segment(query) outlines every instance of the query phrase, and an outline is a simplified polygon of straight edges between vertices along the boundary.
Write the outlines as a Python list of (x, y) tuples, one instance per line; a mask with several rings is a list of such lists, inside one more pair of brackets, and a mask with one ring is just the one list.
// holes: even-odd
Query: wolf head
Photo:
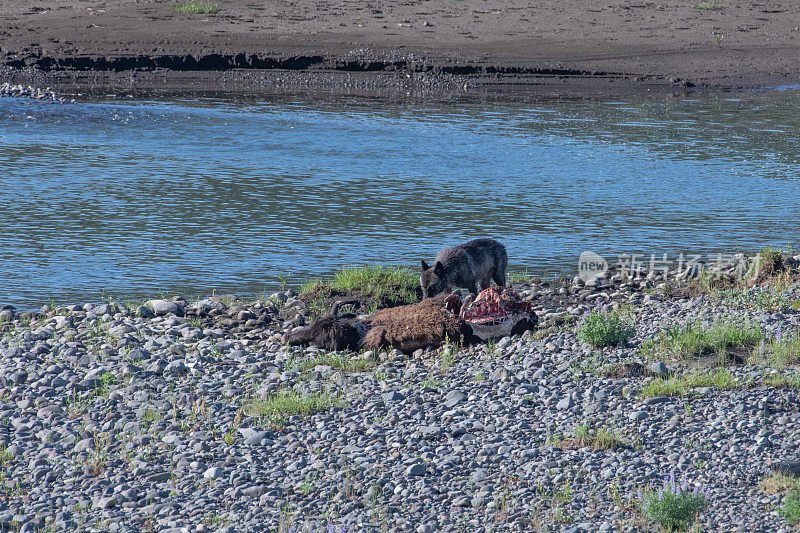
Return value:
[(420, 282), (423, 293), (423, 298), (429, 298), (441, 293), (448, 289), (449, 285), (446, 278), (444, 268), (440, 261), (436, 261), (435, 265), (431, 267), (423, 260), (421, 261), (422, 271), (420, 277)]

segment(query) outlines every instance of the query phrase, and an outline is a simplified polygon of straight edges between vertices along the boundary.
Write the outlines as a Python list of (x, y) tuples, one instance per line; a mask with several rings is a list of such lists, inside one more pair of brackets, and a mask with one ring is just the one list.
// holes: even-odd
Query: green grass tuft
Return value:
[(782, 333), (781, 338), (773, 337), (754, 348), (750, 360), (753, 363), (771, 367), (780, 368), (800, 362), (800, 334), (796, 331), (791, 331)]
[(577, 337), (579, 341), (595, 347), (603, 347), (620, 345), (625, 343), (631, 337), (635, 334), (635, 330), (632, 325), (625, 324), (619, 316), (601, 311), (592, 311), (585, 316), (582, 322), (577, 329)]
[(777, 373), (764, 378), (762, 383), (775, 388), (784, 389), (800, 389), (800, 376), (788, 376), (781, 373)]
[(438, 388), (444, 385), (443, 381), (431, 378), (426, 379), (421, 381), (419, 385), (422, 388)]
[(707, 0), (709, 1), (704, 1), (697, 5), (697, 9), (709, 11), (707, 10), (720, 10), (724, 7), (721, 1), (717, 0)]
[(377, 360), (360, 358), (344, 352), (331, 352), (321, 354), (305, 359), (293, 359), (287, 362), (286, 369), (296, 369), (301, 372), (305, 372), (317, 366), (321, 365), (330, 366), (335, 369), (345, 372), (366, 372), (371, 370), (379, 364)]
[(591, 431), (585, 423), (576, 427), (573, 432), (574, 438), (561, 441), (562, 444), (574, 441), (574, 445), (570, 447), (589, 447), (595, 450), (603, 450), (614, 449), (626, 446), (627, 444), (626, 440), (607, 428), (602, 428), (596, 431)]
[(418, 274), (403, 268), (375, 265), (377, 266), (361, 266), (347, 267), (340, 270), (330, 280), (312, 280), (304, 283), (301, 288), (302, 293), (319, 293), (325, 296), (337, 293), (349, 294), (356, 297), (363, 296), (370, 300), (378, 307), (384, 306), (410, 304), (418, 301), (421, 291)]
[(219, 4), (210, 2), (194, 0), (188, 0), (184, 2), (176, 2), (172, 4), (172, 9), (176, 12), (190, 14), (215, 14), (219, 12)]
[(759, 485), (760, 490), (767, 494), (780, 494), (795, 491), (800, 491), (800, 479), (781, 472), (774, 472), (763, 480)]
[(303, 396), (294, 391), (283, 391), (268, 397), (254, 397), (250, 405), (250, 414), (272, 419), (277, 415), (297, 415), (306, 416), (315, 412), (328, 410), (335, 407), (340, 407), (344, 405), (343, 399), (327, 393), (318, 392)]
[(527, 270), (523, 271), (512, 271), (507, 273), (507, 283), (525, 283), (530, 281), (533, 276), (534, 275)]
[(731, 323), (717, 322), (708, 326), (697, 324), (675, 326), (662, 331), (652, 345), (648, 345), (649, 350), (663, 354), (684, 358), (695, 358), (703, 355), (722, 354), (728, 349), (734, 347), (749, 347), (755, 345), (764, 337), (763, 333), (758, 327), (743, 323)]
[(14, 454), (8, 451), (5, 444), (0, 444), (0, 467), (4, 467), (14, 459)]
[(639, 394), (641, 398), (667, 396), (683, 397), (691, 394), (693, 389), (704, 387), (708, 387), (720, 390), (738, 389), (749, 384), (741, 382), (724, 369), (719, 369), (714, 372), (697, 372), (682, 376), (672, 376), (668, 378), (657, 378), (645, 385)]
[(800, 490), (795, 490), (786, 496), (783, 506), (779, 512), (782, 517), (792, 526), (797, 525), (800, 521)]

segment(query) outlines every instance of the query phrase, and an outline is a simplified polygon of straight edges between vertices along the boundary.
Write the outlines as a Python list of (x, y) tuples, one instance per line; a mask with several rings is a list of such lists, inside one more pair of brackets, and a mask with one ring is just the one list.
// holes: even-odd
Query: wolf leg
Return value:
[(492, 277), (495, 282), (498, 286), (505, 286), (506, 282), (506, 279), (505, 272), (499, 272), (495, 269), (492, 274)]

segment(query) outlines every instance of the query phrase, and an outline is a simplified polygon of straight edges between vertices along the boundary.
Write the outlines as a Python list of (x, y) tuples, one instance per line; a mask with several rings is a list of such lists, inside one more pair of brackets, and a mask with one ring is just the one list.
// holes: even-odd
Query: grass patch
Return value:
[(250, 414), (271, 419), (277, 415), (295, 415), (306, 416), (315, 412), (328, 410), (335, 407), (341, 407), (345, 404), (342, 398), (326, 393), (318, 392), (303, 396), (294, 391), (283, 391), (269, 397), (255, 397), (250, 404)]
[(751, 276), (757, 280), (772, 276), (781, 272), (783, 268), (782, 251), (773, 247), (765, 247), (758, 253), (750, 270)]
[(337, 272), (330, 280), (312, 280), (304, 283), (301, 288), (304, 297), (308, 300), (315, 300), (320, 297), (325, 298), (347, 296), (357, 299), (368, 306), (379, 308), (410, 304), (419, 300), (421, 296), (421, 291), (418, 274), (407, 269), (401, 268), (376, 265), (377, 266), (362, 266), (346, 267)]
[(766, 494), (782, 494), (794, 491), (800, 491), (800, 478), (788, 475), (781, 472), (775, 472), (763, 480), (759, 485), (759, 489)]
[[(726, 305), (732, 307), (740, 307), (746, 309), (771, 310), (800, 309), (800, 300), (790, 297), (788, 291), (797, 285), (796, 276), (785, 270), (769, 275), (765, 275), (760, 284), (749, 287), (737, 287), (714, 291), (709, 291), (710, 295)], [(773, 265), (770, 269), (783, 268), (781, 262), (779, 268)]]
[(614, 449), (627, 446), (627, 441), (607, 428), (602, 428), (596, 431), (591, 430), (585, 423), (574, 428), (572, 437), (551, 439), (551, 444), (562, 449), (574, 449), (588, 447), (597, 450), (603, 450)]
[(444, 385), (444, 382), (436, 379), (430, 378), (423, 380), (419, 383), (420, 388), (438, 388)]
[(708, 11), (715, 11), (723, 9), (723, 4), (718, 0), (710, 0), (699, 3), (696, 7), (701, 10)]
[(779, 388), (787, 389), (785, 388), (800, 389), (800, 376), (788, 376), (781, 373), (773, 374), (765, 378), (762, 382), (764, 384), (775, 388)]
[(643, 343), (642, 351), (651, 351), (686, 359), (714, 354), (719, 355), (724, 355), (726, 351), (732, 348), (748, 348), (756, 344), (764, 337), (763, 333), (758, 327), (745, 323), (732, 323), (716, 322), (707, 327), (700, 324), (678, 325), (662, 331), (656, 340), (651, 343)]
[(658, 524), (666, 531), (677, 531), (686, 530), (695, 520), (698, 515), (709, 505), (705, 494), (697, 490), (690, 491), (686, 485), (679, 486), (675, 483), (673, 474), (659, 489), (649, 488), (643, 492), (640, 501), (640, 509), (643, 515), (652, 521)]
[(325, 353), (306, 359), (293, 359), (287, 362), (286, 367), (289, 370), (295, 369), (301, 372), (307, 371), (321, 365), (328, 366), (346, 372), (366, 372), (371, 370), (378, 365), (378, 361), (371, 359), (367, 359), (356, 357), (344, 352), (332, 352), (330, 353)]
[(506, 278), (508, 283), (524, 283), (529, 282), (534, 275), (526, 270), (521, 272), (520, 271), (508, 272)]
[(2, 444), (4, 445), (0, 445), (0, 467), (3, 467), (10, 463), (14, 458), (14, 454), (8, 451), (6, 445)]
[(693, 389), (707, 387), (719, 390), (727, 390), (741, 388), (749, 384), (741, 382), (724, 369), (719, 369), (714, 372), (697, 372), (682, 376), (673, 376), (666, 378), (657, 378), (645, 385), (639, 394), (641, 398), (666, 396), (681, 397), (687, 396), (692, 393)]
[(634, 327), (623, 322), (621, 318), (616, 314), (603, 311), (592, 311), (585, 316), (577, 328), (577, 337), (579, 341), (595, 347), (599, 347), (616, 346), (624, 343), (636, 333)]
[(800, 489), (793, 491), (785, 497), (784, 503), (779, 513), (789, 524), (793, 526), (800, 523)]
[(777, 335), (766, 340), (762, 340), (758, 346), (754, 349), (749, 361), (756, 364), (780, 368), (800, 362), (800, 334), (795, 331), (783, 333), (779, 331)]
[(171, 5), (174, 12), (187, 14), (217, 14), (219, 11), (219, 4), (215, 3), (195, 0), (188, 0), (184, 2), (176, 2)]

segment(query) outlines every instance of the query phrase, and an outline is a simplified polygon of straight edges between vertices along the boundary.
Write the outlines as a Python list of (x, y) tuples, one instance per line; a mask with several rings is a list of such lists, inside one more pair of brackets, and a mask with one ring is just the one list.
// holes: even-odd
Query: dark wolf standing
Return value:
[(490, 239), (476, 239), (469, 242), (442, 250), (436, 257), (431, 268), (423, 259), (421, 263), (422, 269), (420, 280), (424, 298), (428, 298), (457, 287), (465, 287), (472, 293), (476, 295), (482, 290), (489, 287), (492, 279), (500, 286), (505, 286), (506, 280), (507, 256), (505, 247), (497, 241)]

